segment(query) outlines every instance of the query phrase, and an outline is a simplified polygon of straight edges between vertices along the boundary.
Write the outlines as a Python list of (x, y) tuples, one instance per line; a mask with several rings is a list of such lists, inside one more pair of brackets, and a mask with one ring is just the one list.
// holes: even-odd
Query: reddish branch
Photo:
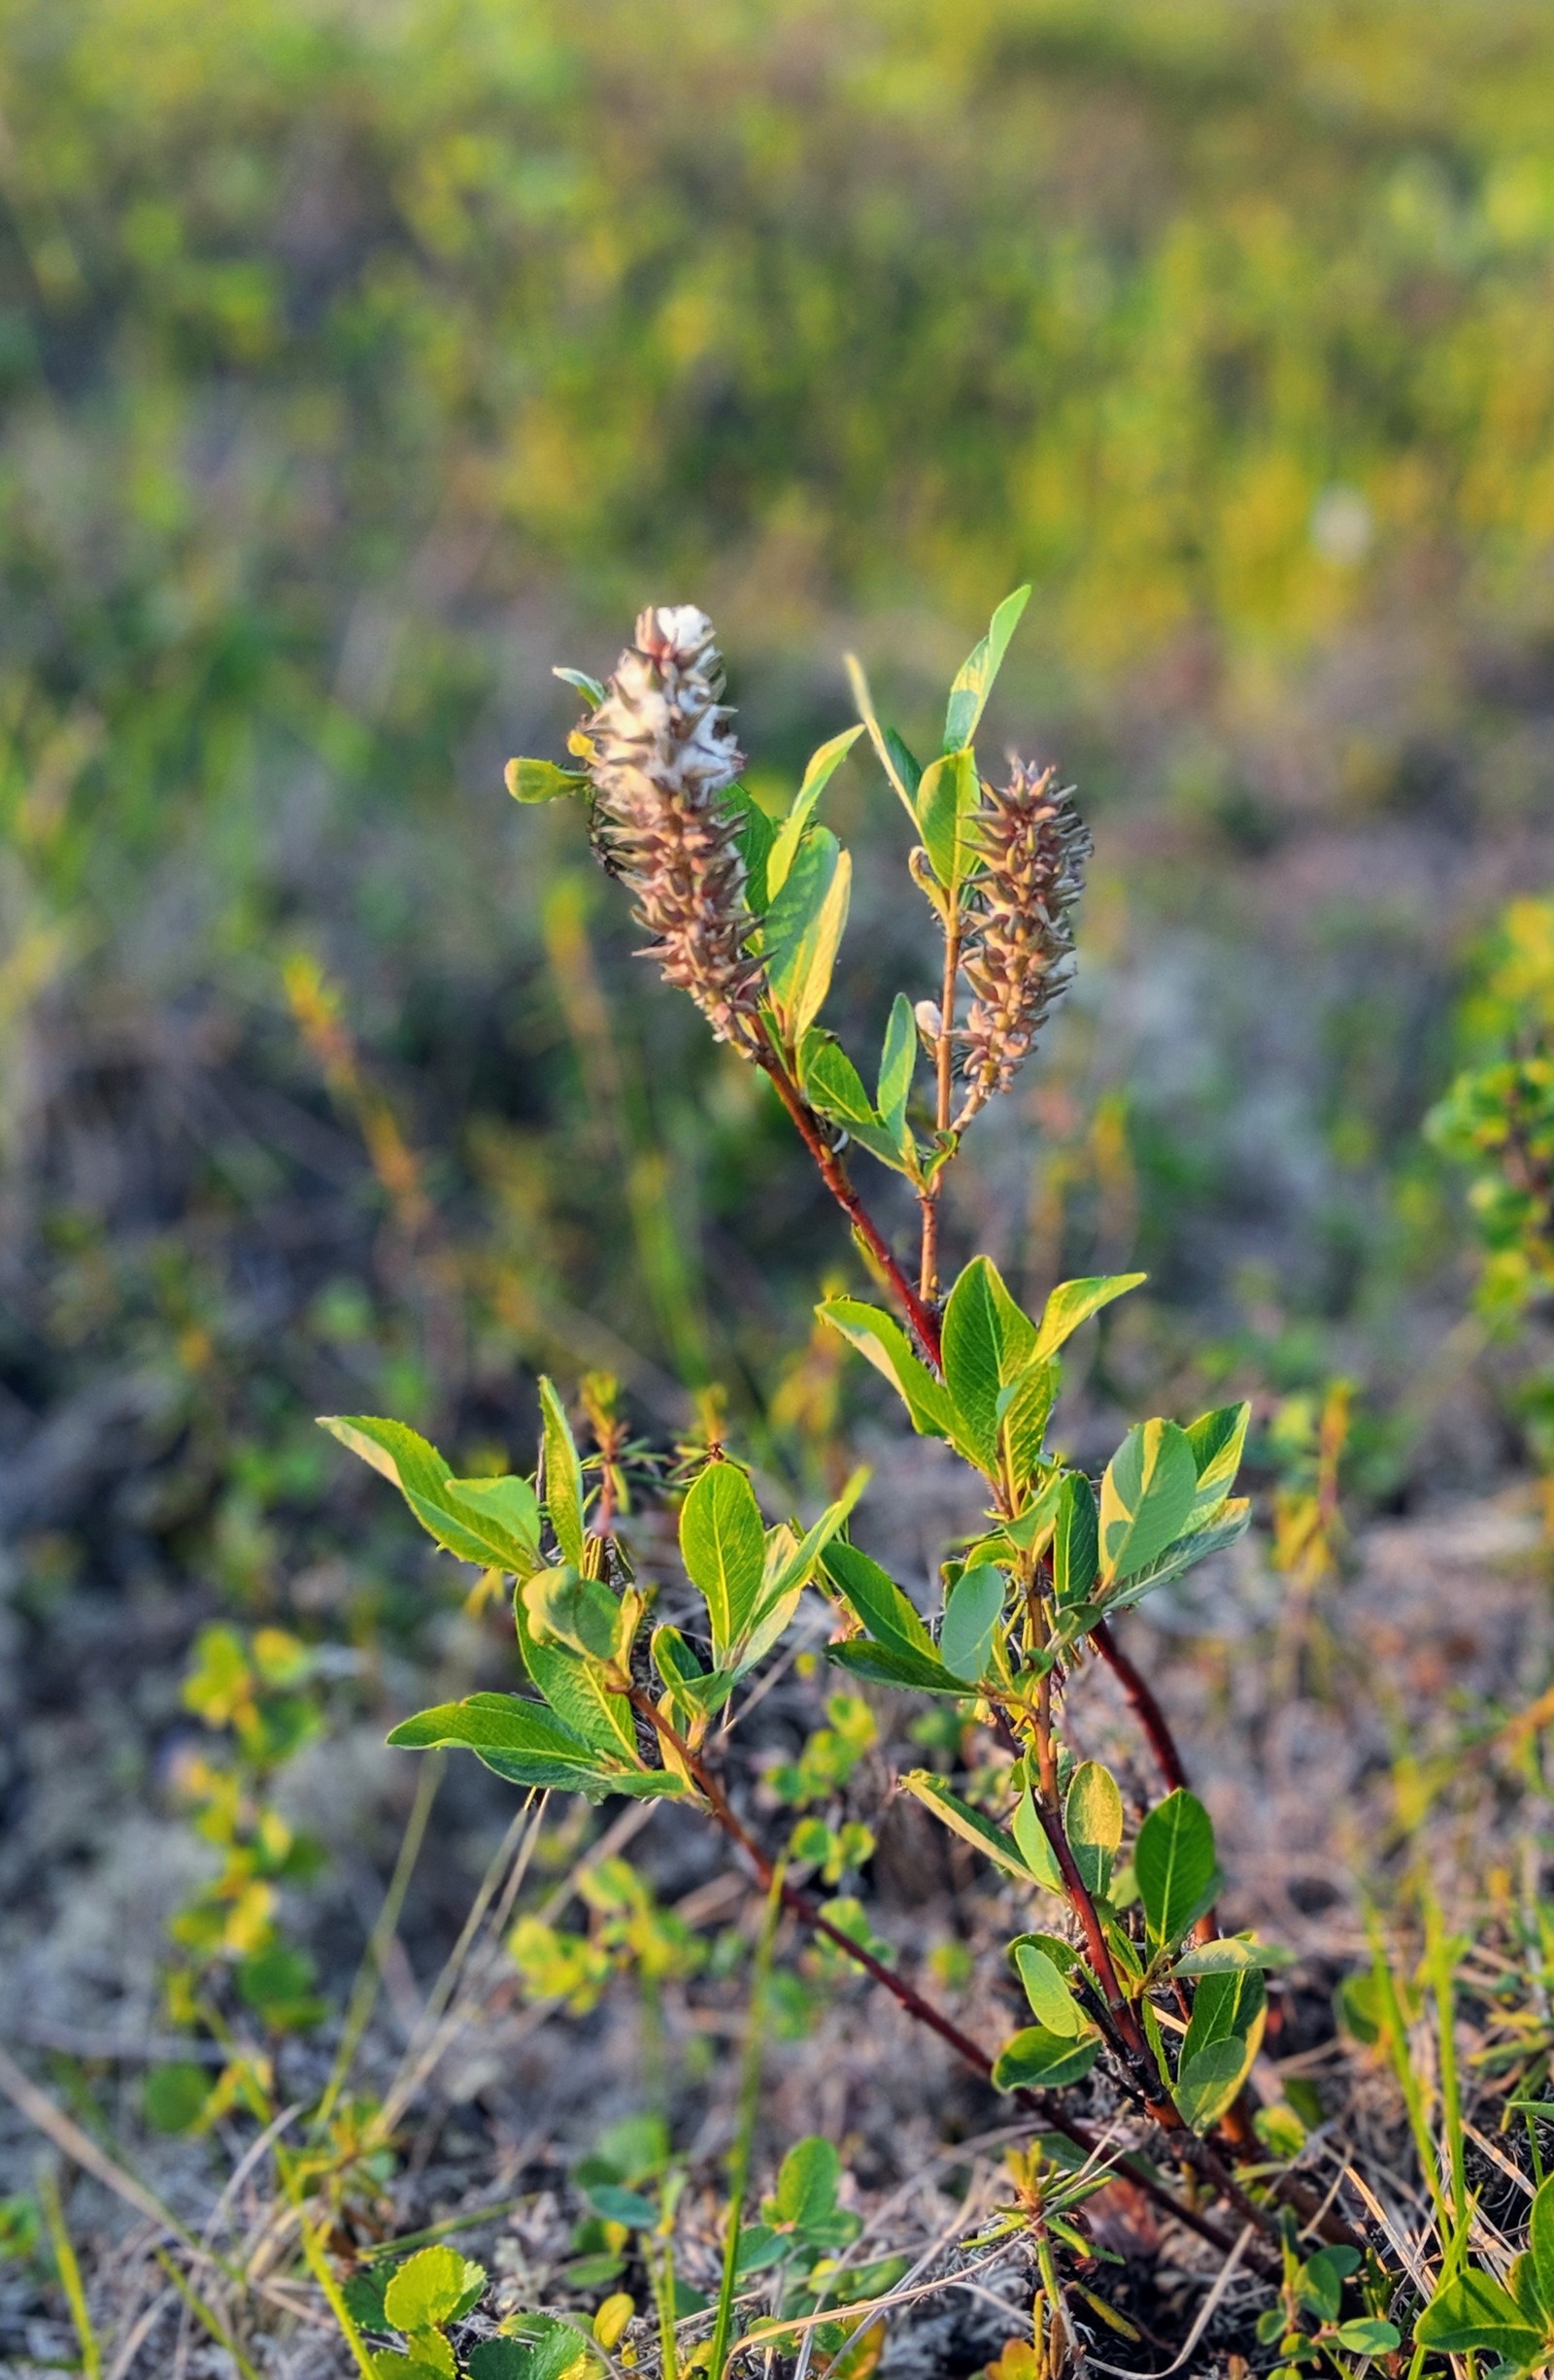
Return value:
[[(985, 2049), (931, 2002), (827, 1917), (806, 1893), (783, 1879), (778, 1891), (784, 1906), (810, 1931), (825, 1938), (892, 1995), (906, 2012), (936, 2034), (963, 2062), (986, 2079), (991, 2079), (994, 2062)], [(771, 1890), (776, 1868), (733, 1810), (718, 1779), (689, 1748), (644, 1688), (633, 1687), (629, 1699), (693, 1778), (719, 1827), (746, 1856), (763, 1889)], [(1125, 2155), (1122, 2163), (1128, 2177), (1167, 2214), (1223, 2252), (1230, 2252), (1235, 2243), (1224, 2229), (1164, 2189), (1143, 2161)], [(1056, 2095), (1023, 2086), (1010, 2095), (1044, 2125), (1091, 2155), (1105, 2145), (1094, 2130), (1068, 2116)], [(1247, 2219), (1268, 2225), (1197, 2141), (1188, 2136), (1178, 2141), (1190, 2162), (1197, 2163)]]
[(760, 1059), (828, 1190), (846, 1214), (854, 1231), (888, 1281), (927, 1357), (937, 1369), (940, 1354), (940, 1335), (937, 1318), (910, 1282), (895, 1256), (854, 1187), (839, 1153), (831, 1146), (823, 1124), (803, 1097), (776, 1053)]

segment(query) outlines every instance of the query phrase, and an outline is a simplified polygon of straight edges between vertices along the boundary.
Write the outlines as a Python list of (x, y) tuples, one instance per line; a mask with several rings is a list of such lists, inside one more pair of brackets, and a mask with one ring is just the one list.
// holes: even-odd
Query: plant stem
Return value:
[[(961, 2060), (988, 2080), (995, 2062), (986, 2051), (939, 2009), (827, 1918), (807, 1894), (783, 1879), (734, 1812), (718, 1781), (690, 1750), (644, 1688), (633, 1688), (629, 1699), (686, 1765), (705, 1798), (716, 1824), (745, 1853), (764, 1890), (776, 1889), (783, 1905), (811, 1931), (825, 1937), (882, 1987), (917, 2021), (932, 2030)], [(1122, 2161), (1128, 2177), (1172, 2217), (1226, 2253), (1234, 2245), (1228, 2232), (1164, 2189), (1141, 2160), (1129, 2156)], [(1067, 2115), (1055, 2094), (1023, 2087), (1011, 2095), (1044, 2124), (1091, 2154), (1100, 2145), (1097, 2134)], [(1211, 2156), (1194, 2156), (1202, 2145), (1179, 2131), (1177, 2139), (1190, 2162), (1199, 2163), (1248, 2218), (1266, 2224)]]
[(1188, 1790), (1188, 1775), (1169, 1724), (1151, 1687), (1117, 1642), (1106, 1620), (1100, 1618), (1089, 1631), (1091, 1641), (1117, 1677), (1148, 1741), (1169, 1790)]
[[(950, 1130), (953, 1086), (953, 1036), (954, 1009), (960, 963), (961, 928), (959, 908), (952, 906), (945, 922), (944, 967), (940, 1007), (940, 1027), (936, 1042), (936, 1131), (942, 1136)], [(941, 1192), (945, 1167), (942, 1162), (920, 1194), (922, 1229), (919, 1293), (925, 1304), (932, 1306), (938, 1298), (938, 1233)]]
[(907, 1279), (896, 1257), (853, 1186), (839, 1153), (830, 1146), (820, 1119), (806, 1102), (779, 1056), (775, 1052), (760, 1060), (831, 1195), (846, 1213), (855, 1234), (880, 1267), (929, 1361), (938, 1368), (941, 1334), (935, 1315)]

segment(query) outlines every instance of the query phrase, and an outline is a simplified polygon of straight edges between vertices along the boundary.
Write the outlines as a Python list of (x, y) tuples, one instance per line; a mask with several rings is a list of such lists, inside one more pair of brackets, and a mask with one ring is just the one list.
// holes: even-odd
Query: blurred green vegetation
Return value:
[[(997, 723), (1061, 750), (1099, 832), (1081, 990), (981, 1177), (983, 1243), (1030, 1279), (1141, 1253), (1158, 1297), (1099, 1384), (1117, 1396), (1201, 1371), (1302, 1390), (1342, 1368), (1397, 1390), (1452, 1319), (1460, 1229), (1416, 1126), (1445, 1077), (1456, 954), (1497, 897), (1544, 863), (1554, 693), (1554, 22), (1542, 6), (1394, 0), (861, 0), (844, 11), (793, 0), (0, 0), (0, 1378), (25, 1607), (48, 1612), (78, 1579), (172, 1577), (209, 1600), (347, 1613), (369, 1634), (372, 1564), (338, 1567), (342, 1510), (368, 1525), (310, 1424), (320, 1408), (400, 1411), (481, 1457), (519, 1453), (533, 1418), (524, 1367), (618, 1369), (660, 1436), (685, 1418), (677, 1383), (725, 1382), (764, 1459), (814, 1485), (826, 1469), (835, 1351), (804, 1347), (806, 1303), (844, 1253), (760, 1095), (632, 961), (630, 924), (585, 870), (575, 819), (516, 815), (499, 790), (510, 751), (558, 749), (571, 709), (549, 665), (608, 665), (641, 601), (695, 598), (719, 620), (760, 790), (847, 716), (835, 651), (854, 641), (909, 726), (1010, 584), (1037, 586)], [(913, 960), (865, 885), (843, 996), (867, 1009)], [(854, 839), (895, 834), (890, 797), (855, 763), (834, 796)]]

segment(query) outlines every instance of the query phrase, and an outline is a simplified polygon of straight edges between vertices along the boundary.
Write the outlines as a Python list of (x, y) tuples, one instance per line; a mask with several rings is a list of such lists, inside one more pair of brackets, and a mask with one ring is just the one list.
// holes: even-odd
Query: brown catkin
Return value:
[(745, 948), (756, 923), (745, 899), (745, 869), (737, 839), (739, 820), (723, 802), (743, 762), (727, 709), (722, 702), (724, 673), (709, 619), (693, 606), (649, 608), (637, 620), (634, 645), (623, 654), (598, 709), (584, 722), (600, 854), (635, 895), (637, 920), (654, 939), (647, 950), (667, 981), (686, 990), (708, 1019), (716, 1035), (754, 1056), (764, 1048), (759, 1014), (762, 969)]
[(984, 782), (975, 831), (982, 863), (963, 928), (962, 964), (973, 996), (959, 1041), (965, 1098), (956, 1125), (965, 1124), (991, 1095), (1007, 1089), (1031, 1049), (1046, 1015), (1068, 983), (1073, 943), (1071, 913), (1081, 888), (1092, 840), (1072, 806), (1072, 789), (1055, 786), (1055, 768), (1037, 769), (1013, 758), (1006, 786), (998, 790)]

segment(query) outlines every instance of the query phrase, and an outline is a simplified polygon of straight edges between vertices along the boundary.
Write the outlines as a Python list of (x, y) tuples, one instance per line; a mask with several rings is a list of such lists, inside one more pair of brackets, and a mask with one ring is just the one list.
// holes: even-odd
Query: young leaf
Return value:
[(1550, 2176), (1538, 2188), (1531, 2208), (1529, 2247), (1539, 2299), (1546, 2312), (1554, 2319), (1554, 2176)]
[(827, 2219), (834, 2209), (841, 2168), (839, 2155), (833, 2144), (823, 2137), (812, 2136), (797, 2142), (785, 2158), (779, 2171), (775, 2193), (770, 2204), (772, 2220), (802, 2231)]
[(777, 838), (778, 826), (741, 785), (730, 786), (725, 796), (725, 804), (735, 822), (736, 842), (745, 871), (745, 901), (752, 915), (760, 920), (769, 905), (767, 869), (770, 854)]
[(1060, 1607), (1081, 1602), (1088, 1596), (1096, 1575), (1098, 1558), (1098, 1527), (1095, 1496), (1088, 1478), (1070, 1470), (1064, 1475), (1057, 1510), (1052, 1548), (1054, 1595)]
[(1098, 1762), (1089, 1760), (1075, 1768), (1064, 1802), (1064, 1830), (1084, 1883), (1091, 1894), (1104, 1895), (1109, 1888), (1113, 1860), (1122, 1840), (1124, 1812), (1120, 1792), (1110, 1772)]
[(916, 821), (935, 877), (953, 902), (975, 862), (977, 855), (971, 827), (981, 799), (974, 755), (969, 750), (957, 750), (931, 762), (924, 773), (916, 797)]
[(787, 879), (803, 835), (820, 795), (863, 730), (861, 724), (841, 733), (818, 749), (809, 761), (798, 793), (777, 832), (767, 860), (767, 899), (774, 900)]
[(834, 1538), (822, 1555), (821, 1567), (828, 1580), (845, 1599), (872, 1639), (882, 1646), (939, 1666), (938, 1655), (928, 1627), (903, 1592), (872, 1559), (849, 1542)]
[(764, 1574), (765, 1533), (753, 1490), (743, 1471), (730, 1461), (710, 1462), (692, 1487), (681, 1512), (679, 1537), (687, 1573), (708, 1605), (715, 1664), (723, 1668), (753, 1622), (760, 1601)]
[(1157, 1558), (1130, 1575), (1126, 1583), (1106, 1595), (1104, 1607), (1107, 1614), (1133, 1606), (1147, 1593), (1176, 1579), (1198, 1563), (1238, 1540), (1248, 1527), (1251, 1507), (1248, 1499), (1233, 1499), (1219, 1507), (1221, 1518), (1213, 1525), (1177, 1539)]
[(1383, 2318), (1362, 2317), (1353, 2319), (1340, 2325), (1335, 2335), (1335, 2343), (1346, 2352), (1374, 2358), (1394, 2352), (1402, 2345), (1401, 2333), (1395, 2325)]
[(357, 1417), (321, 1417), (321, 1425), (399, 1490), (420, 1523), (440, 1546), (459, 1559), (521, 1576), (538, 1559), (537, 1529), (529, 1530), (526, 1482), (455, 1482), (441, 1454), (410, 1427), (391, 1420)]
[(857, 1636), (826, 1646), (826, 1659), (864, 1682), (958, 1698), (964, 1698), (968, 1689), (934, 1657), (929, 1659)]
[(1250, 1403), (1243, 1402), (1208, 1413), (1187, 1426), (1186, 1433), (1193, 1451), (1198, 1476), (1197, 1492), (1188, 1518), (1188, 1529), (1207, 1519), (1231, 1493), (1239, 1466), (1251, 1412)]
[(1143, 1569), (1179, 1537), (1196, 1493), (1197, 1471), (1190, 1443), (1180, 1426), (1167, 1421), (1152, 1420), (1132, 1428), (1102, 1479), (1099, 1521), (1102, 1585), (1108, 1585)]
[(1002, 1612), (1008, 1583), (1003, 1572), (991, 1565), (977, 1565), (964, 1571), (952, 1590), (946, 1606), (938, 1650), (943, 1665), (963, 1682), (974, 1683), (988, 1674), (992, 1661), (995, 1636)]
[(587, 2337), (572, 2324), (556, 2317), (529, 2313), (522, 2318), (522, 2336), (498, 2335), (480, 2342), (470, 2350), (467, 2364), (469, 2380), (573, 2380), (573, 2375), (597, 2368), (597, 2360)]
[(485, 2269), (444, 2244), (421, 2249), (395, 2269), (385, 2290), (384, 2308), (391, 2328), (407, 2335), (440, 2328), (453, 2317), (471, 2287), (483, 2288), (487, 2277)]
[(1260, 1969), (1250, 1966), (1207, 1976), (1199, 1981), (1194, 1997), (1192, 2017), (1182, 2047), (1174, 2095), (1179, 2110), (1190, 2128), (1201, 2134), (1212, 2127), (1233, 2103), (1256, 2058), (1266, 2020), (1266, 1991)]
[(597, 1665), (557, 1642), (542, 1640), (535, 1631), (523, 1592), (514, 1596), (515, 1626), (525, 1669), (545, 1699), (563, 1724), (596, 1751), (641, 1767), (630, 1705), (625, 1696), (608, 1691)]
[(1011, 1479), (1020, 1491), (1028, 1487), (1041, 1465), (1046, 1430), (1060, 1384), (1060, 1365), (1056, 1359), (1032, 1361), (1000, 1391), (998, 1400), (999, 1425), (1003, 1458)]
[(583, 694), (591, 709), (596, 709), (604, 702), (606, 689), (600, 682), (588, 674), (566, 666), (553, 666), (551, 674)]
[(1030, 596), (1030, 586), (1019, 587), (997, 607), (987, 632), (974, 649), (953, 682), (947, 710), (944, 748), (947, 754), (971, 744), (1011, 639)]
[(1042, 1358), (1056, 1353), (1091, 1316), (1146, 1279), (1145, 1273), (1134, 1273), (1118, 1276), (1086, 1278), (1064, 1283), (1055, 1288), (1047, 1299), (1031, 1353)]
[(890, 1315), (863, 1302), (848, 1298), (833, 1298), (823, 1301), (816, 1310), (820, 1318), (832, 1325), (897, 1389), (907, 1406), (915, 1429), (921, 1434), (938, 1435), (956, 1442), (958, 1437), (957, 1416), (948, 1391), (911, 1352), (904, 1330)]
[[(570, 1787), (582, 1773), (598, 1767), (598, 1754), (540, 1704), (503, 1693), (478, 1693), (456, 1703), (431, 1707), (400, 1723), (387, 1738), (391, 1747), (415, 1749), (455, 1746), (472, 1749), (490, 1765), (519, 1762), (548, 1772), (519, 1781)], [(498, 1773), (509, 1774), (509, 1767), (498, 1767)]]
[[(1002, 1828), (954, 1793), (932, 1771), (917, 1770), (905, 1773), (899, 1780), (902, 1790), (909, 1792), (948, 1827), (1022, 1883), (1030, 1883), (1033, 1874), (1017, 1841)], [(1062, 1890), (1061, 1877), (1049, 1889)], [(1035, 1881), (1046, 1882), (1045, 1877), (1037, 1876)]]
[(562, 1406), (552, 1382), (542, 1375), (538, 1383), (542, 1411), (545, 1505), (562, 1559), (580, 1571), (584, 1565), (585, 1538), (582, 1472), (576, 1445)]
[(1503, 2287), (1489, 2272), (1470, 2266), (1440, 2287), (1414, 2326), (1414, 2337), (1420, 2346), (1456, 2356), (1481, 2351), (1497, 2354), (1520, 2371), (1542, 2360), (1545, 2353), (1543, 2334), (1529, 2325), (1527, 2317)]
[[(832, 1501), (797, 1543), (769, 1564), (770, 1576), (763, 1575), (761, 1614), (798, 1590), (810, 1580), (825, 1550), (846, 1525), (871, 1474), (861, 1466), (851, 1474), (839, 1497)], [(772, 1550), (770, 1543), (763, 1551), (763, 1565)]]
[(963, 1437), (977, 1450), (978, 1465), (991, 1473), (997, 1470), (1000, 1392), (1028, 1368), (1035, 1350), (1036, 1330), (1012, 1298), (989, 1258), (980, 1256), (965, 1267), (951, 1290), (943, 1319), (943, 1358), (945, 1385), (963, 1424)]
[(817, 1027), (810, 1027), (798, 1052), (799, 1085), (811, 1105), (851, 1131), (877, 1123), (876, 1113), (856, 1067), (832, 1035)]
[(602, 1581), (584, 1578), (570, 1563), (535, 1572), (519, 1590), (519, 1596), (538, 1643), (569, 1647), (574, 1654), (601, 1661), (615, 1659), (619, 1649), (624, 1605)]
[(1140, 1827), (1133, 1854), (1134, 1873), (1152, 1942), (1170, 1945), (1181, 1939), (1215, 1899), (1220, 1884), (1212, 1825), (1202, 1804), (1189, 1792), (1178, 1788), (1149, 1813)]
[(907, 1142), (906, 1113), (919, 1044), (912, 1004), (905, 993), (898, 991), (893, 1003), (885, 1036), (878, 1078), (877, 1111), (887, 1133), (899, 1148)]
[(1086, 2022), (1061, 1970), (1048, 1953), (1028, 1941), (1014, 1945), (1015, 1961), (1030, 2004), (1039, 2024), (1053, 2033), (1070, 2038), (1079, 2035)]
[(801, 842), (780, 891), (773, 897), (763, 924), (766, 979), (772, 1005), (787, 1047), (795, 1051), (825, 1001), (848, 910), (851, 880), (851, 859), (828, 829), (813, 827)]
[(1023, 1792), (1012, 1818), (1014, 1839), (1030, 1872), (1047, 1890), (1064, 1896), (1066, 1891), (1059, 1861), (1036, 1808), (1028, 1785)]
[(1099, 2052), (1099, 2038), (1093, 2028), (1077, 2039), (1038, 2025), (1017, 2031), (1004, 2045), (994, 2064), (991, 2078), (997, 2091), (1012, 2092), (1022, 2088), (1054, 2089), (1079, 2081), (1090, 2071)]
[(504, 774), (506, 788), (515, 799), (524, 804), (542, 803), (576, 792), (588, 785), (587, 772), (568, 771), (548, 760), (540, 758), (517, 757), (507, 762)]
[(921, 773), (899, 737), (892, 729), (882, 728), (876, 715), (864, 672), (855, 655), (847, 654), (844, 659), (856, 706), (887, 776), (916, 828), (915, 793)]

